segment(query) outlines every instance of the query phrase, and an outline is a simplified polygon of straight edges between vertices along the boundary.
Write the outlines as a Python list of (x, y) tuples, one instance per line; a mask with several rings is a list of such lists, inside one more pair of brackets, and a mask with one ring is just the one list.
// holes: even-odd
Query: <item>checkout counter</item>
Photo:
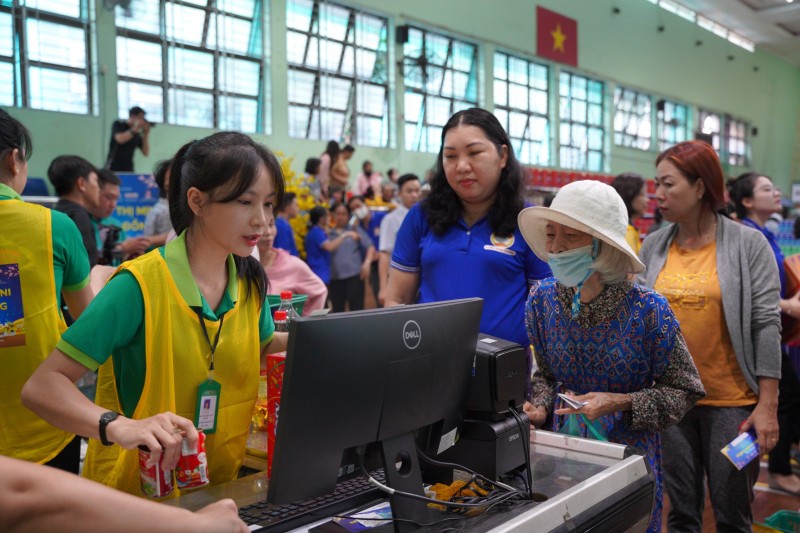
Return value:
[[(542, 496), (543, 501), (517, 505), (506, 511), (480, 515), (458, 523), (455, 528), (473, 532), (576, 532), (590, 530), (594, 532), (645, 532), (648, 524), (655, 490), (654, 475), (650, 472), (645, 458), (627, 446), (572, 437), (541, 430), (535, 430), (530, 433), (531, 447), (531, 465), (534, 492)], [(241, 507), (266, 498), (268, 479), (264, 471), (229, 482), (190, 493), (165, 503), (195, 510), (223, 498), (231, 498)], [(437, 527), (426, 528), (419, 531), (453, 530), (454, 524), (450, 522)], [(321, 520), (296, 530), (303, 532), (328, 520)]]

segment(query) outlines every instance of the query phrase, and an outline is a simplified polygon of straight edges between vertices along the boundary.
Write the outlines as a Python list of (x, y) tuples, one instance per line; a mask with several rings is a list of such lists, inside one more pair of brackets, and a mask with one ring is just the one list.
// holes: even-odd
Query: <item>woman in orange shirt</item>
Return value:
[(774, 255), (762, 233), (737, 223), (719, 213), (724, 205), (724, 176), (715, 150), (706, 143), (692, 141), (676, 144), (657, 157), (656, 199), (665, 219), (673, 224), (647, 236), (639, 254), (647, 269), (641, 280), (667, 297), (681, 328), (707, 394), (679, 423), (663, 432), (664, 479), (671, 506), (667, 525), (671, 531), (700, 531), (707, 479), (718, 531), (751, 531), (753, 489), (758, 473), (758, 460), (739, 471), (718, 451), (744, 431), (754, 430), (762, 451), (768, 452), (778, 440), (777, 408), (780, 355), (779, 279)]

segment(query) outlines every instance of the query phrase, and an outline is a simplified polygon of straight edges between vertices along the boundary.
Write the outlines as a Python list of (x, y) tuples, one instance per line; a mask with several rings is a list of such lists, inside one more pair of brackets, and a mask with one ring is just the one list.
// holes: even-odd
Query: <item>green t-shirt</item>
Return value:
[[(65, 214), (51, 209), (51, 236), (53, 248), (53, 259), (55, 290), (55, 297), (59, 302), (62, 290), (73, 292), (81, 289), (89, 283), (90, 265), (80, 232), (73, 221)], [(7, 200), (23, 200), (11, 187), (4, 184), (0, 184), (0, 202)]]
[[(108, 282), (76, 322), (66, 331), (57, 345), (58, 349), (91, 370), (95, 370), (114, 353), (113, 362), (121, 408), (126, 417), (132, 416), (142, 392), (145, 375), (145, 355), (144, 308), (142, 292), (136, 279), (130, 272), (123, 271)], [(228, 257), (228, 286), (216, 311), (211, 309), (196, 284), (189, 266), (184, 233), (159, 249), (182, 297), (190, 307), (202, 307), (204, 317), (211, 321), (218, 321), (223, 314), (235, 306), (238, 295), (238, 279), (232, 255)], [(274, 327), (266, 300), (259, 317), (259, 338), (262, 347), (272, 340)]]

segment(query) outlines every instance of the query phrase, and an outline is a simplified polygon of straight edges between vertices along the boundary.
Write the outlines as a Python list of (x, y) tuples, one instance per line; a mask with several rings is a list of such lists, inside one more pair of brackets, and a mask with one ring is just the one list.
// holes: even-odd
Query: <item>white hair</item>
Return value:
[(611, 245), (597, 238), (599, 245), (598, 257), (593, 264), (593, 268), (599, 275), (602, 282), (608, 285), (617, 284), (629, 278), (629, 275), (633, 273), (633, 268), (630, 259), (626, 253)]

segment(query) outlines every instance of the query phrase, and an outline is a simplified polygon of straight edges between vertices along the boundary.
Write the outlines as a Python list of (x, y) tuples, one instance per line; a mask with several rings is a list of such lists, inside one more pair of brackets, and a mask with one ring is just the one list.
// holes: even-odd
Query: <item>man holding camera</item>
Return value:
[(129, 118), (117, 120), (112, 124), (112, 134), (106, 168), (118, 172), (132, 172), (134, 168), (133, 158), (135, 150), (139, 148), (145, 156), (149, 156), (149, 131), (153, 125), (145, 119), (145, 112), (140, 106), (134, 106), (129, 111)]

